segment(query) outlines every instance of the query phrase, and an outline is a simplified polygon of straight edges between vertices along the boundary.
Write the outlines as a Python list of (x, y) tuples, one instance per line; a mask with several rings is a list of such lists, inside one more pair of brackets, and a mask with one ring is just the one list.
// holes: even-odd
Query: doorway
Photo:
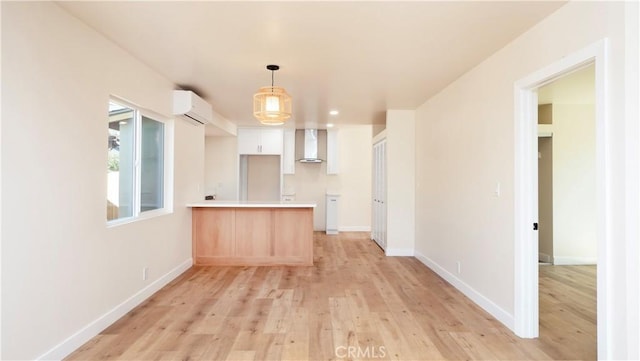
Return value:
[(595, 82), (595, 68), (592, 64), (553, 81), (537, 89), (538, 101), (538, 208), (539, 311), (539, 338), (547, 342), (562, 338), (572, 341), (563, 343), (563, 353), (551, 357), (560, 358), (568, 355), (581, 359), (597, 359), (596, 284), (597, 257), (596, 200)]
[(579, 70), (575, 71), (537, 89), (538, 99), (538, 217), (539, 262), (557, 265), (595, 265), (597, 261), (596, 200), (596, 151), (595, 128), (595, 70), (592, 64)]
[(516, 82), (514, 87), (515, 95), (515, 133), (514, 234), (514, 249), (515, 253), (514, 266), (514, 315), (513, 330), (519, 337), (534, 338), (539, 336), (538, 235), (538, 131), (537, 127), (538, 105), (538, 89), (564, 76), (593, 64), (595, 71), (595, 126), (596, 162), (595, 169), (596, 187), (595, 194), (597, 210), (594, 223), (596, 228), (597, 250), (597, 336), (598, 354), (601, 359), (607, 354), (608, 339), (606, 314), (609, 310), (606, 296), (608, 293), (606, 252), (608, 241), (606, 210), (610, 203), (607, 159), (605, 151), (607, 144), (605, 132), (607, 122), (606, 115), (606, 88), (605, 69), (607, 41), (604, 39), (551, 64)]

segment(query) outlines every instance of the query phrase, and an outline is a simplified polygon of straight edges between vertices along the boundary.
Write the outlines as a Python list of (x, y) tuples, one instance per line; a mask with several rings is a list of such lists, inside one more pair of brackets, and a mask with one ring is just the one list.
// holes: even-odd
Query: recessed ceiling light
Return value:
[(330, 123), (329, 123), (325, 125), (328, 127), (326, 128), (330, 128), (334, 127), (334, 124)]
[(328, 113), (331, 115), (338, 115), (339, 113), (339, 111), (337, 110), (332, 110)]

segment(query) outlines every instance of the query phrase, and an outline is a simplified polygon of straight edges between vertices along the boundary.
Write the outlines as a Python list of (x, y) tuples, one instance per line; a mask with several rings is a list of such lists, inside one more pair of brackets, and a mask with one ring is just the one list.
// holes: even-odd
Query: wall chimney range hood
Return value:
[(318, 129), (304, 129), (304, 154), (303, 158), (298, 160), (299, 162), (304, 163), (320, 163), (324, 160), (318, 158)]

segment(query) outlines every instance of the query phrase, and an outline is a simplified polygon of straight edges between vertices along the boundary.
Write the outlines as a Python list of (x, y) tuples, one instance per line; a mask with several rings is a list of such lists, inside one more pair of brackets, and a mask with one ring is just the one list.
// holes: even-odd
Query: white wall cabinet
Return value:
[(282, 155), (283, 151), (283, 134), (282, 129), (254, 128), (240, 128), (238, 131), (238, 154), (245, 155), (257, 155), (261, 154), (268, 155)]
[(381, 248), (386, 250), (387, 246), (387, 219), (386, 190), (387, 184), (386, 167), (386, 139), (383, 139), (373, 145), (373, 172), (372, 177), (373, 181), (372, 194), (372, 209), (373, 213), (372, 218), (372, 232), (371, 237)]
[(296, 129), (284, 129), (283, 159), (283, 174), (295, 174), (295, 139)]
[(326, 170), (327, 174), (339, 174), (338, 153), (338, 131), (335, 129), (328, 129), (327, 132), (327, 149)]

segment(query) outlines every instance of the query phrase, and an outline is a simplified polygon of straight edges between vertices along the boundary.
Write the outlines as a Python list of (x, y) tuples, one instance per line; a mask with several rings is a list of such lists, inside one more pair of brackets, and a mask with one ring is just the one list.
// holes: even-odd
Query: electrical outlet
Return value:
[(148, 267), (143, 267), (142, 274), (142, 280), (145, 281), (148, 279), (148, 269), (149, 271)]
[(461, 274), (461, 262), (459, 261), (456, 262), (457, 266), (457, 273), (460, 274)]

